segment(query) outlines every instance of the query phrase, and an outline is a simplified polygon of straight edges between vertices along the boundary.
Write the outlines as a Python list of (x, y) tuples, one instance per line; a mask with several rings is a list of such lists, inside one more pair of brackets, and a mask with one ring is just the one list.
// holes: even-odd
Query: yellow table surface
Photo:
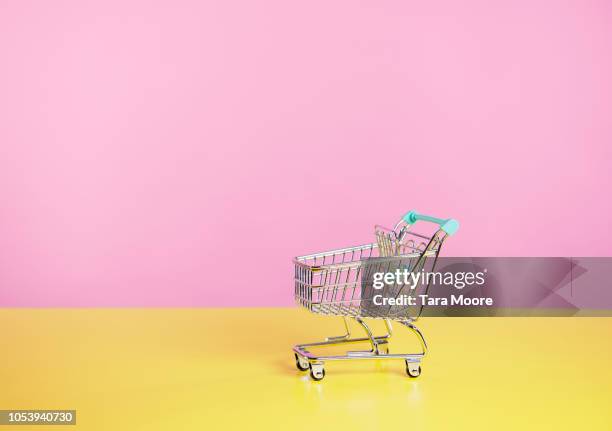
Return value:
[[(291, 345), (342, 333), (339, 318), (315, 316), (296, 308), (238, 308), (230, 309), (0, 309), (0, 409), (77, 409), (77, 426), (52, 426), (52, 430), (130, 430), (303, 429), (320, 430), (343, 429), (552, 429), (612, 430), (612, 318), (427, 318), (418, 322), (431, 347), (418, 380), (406, 377), (403, 361), (371, 361), (327, 362), (325, 380), (316, 383), (295, 368)], [(414, 337), (404, 328), (397, 326), (390, 345), (393, 353), (417, 349)], [(0, 429), (37, 430), (48, 429), (40, 426), (0, 426)]]

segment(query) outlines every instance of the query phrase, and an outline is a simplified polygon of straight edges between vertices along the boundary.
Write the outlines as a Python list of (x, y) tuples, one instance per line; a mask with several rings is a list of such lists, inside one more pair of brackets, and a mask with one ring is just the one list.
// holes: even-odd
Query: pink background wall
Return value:
[(297, 254), (372, 240), (373, 224), (390, 224), (410, 209), (461, 220), (461, 231), (447, 243), (446, 255), (612, 255), (611, 205), (612, 172), (612, 7), (609, 1), (309, 1), (47, 1), (2, 0), (0, 10), (0, 306), (199, 306), (292, 304), (291, 257)]

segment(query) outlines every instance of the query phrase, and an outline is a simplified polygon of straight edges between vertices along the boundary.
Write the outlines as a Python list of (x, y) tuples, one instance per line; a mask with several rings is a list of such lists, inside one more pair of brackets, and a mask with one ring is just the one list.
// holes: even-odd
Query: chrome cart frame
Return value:
[[(413, 272), (428, 270), (433, 272), (442, 245), (446, 238), (458, 231), (459, 223), (453, 219), (440, 219), (411, 211), (402, 218), (392, 230), (376, 226), (376, 243), (362, 245), (296, 257), (293, 262), (295, 269), (295, 299), (297, 304), (316, 314), (342, 316), (345, 333), (339, 336), (327, 337), (325, 341), (295, 345), (293, 349), (297, 368), (301, 371), (309, 370), (313, 380), (322, 380), (325, 375), (324, 362), (338, 360), (401, 359), (405, 361), (407, 374), (411, 377), (418, 377), (421, 372), (421, 362), (428, 349), (424, 336), (414, 323), (422, 313), (423, 305), (398, 307), (374, 305), (372, 300), (371, 277), (374, 271), (390, 271), (397, 268), (407, 268)], [(392, 335), (391, 320), (395, 320), (416, 335), (421, 345), (421, 351), (416, 353), (389, 353), (389, 341)], [(309, 349), (342, 344), (369, 342), (370, 350), (347, 351), (345, 355), (321, 355), (313, 353)], [(440, 227), (430, 236), (413, 232), (412, 227), (418, 221), (428, 221), (436, 224)], [(423, 283), (417, 288), (413, 287), (406, 292), (404, 288), (387, 291), (395, 298), (404, 293), (414, 296), (427, 293), (430, 284)], [(385, 335), (374, 335), (364, 318), (383, 319), (386, 329)], [(366, 337), (352, 338), (348, 321), (349, 316), (365, 331)]]

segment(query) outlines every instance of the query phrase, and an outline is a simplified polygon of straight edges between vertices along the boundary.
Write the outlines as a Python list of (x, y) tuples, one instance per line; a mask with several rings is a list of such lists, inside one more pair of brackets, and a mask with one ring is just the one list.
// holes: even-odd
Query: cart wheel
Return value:
[(322, 380), (325, 376), (325, 371), (322, 365), (320, 364), (311, 364), (310, 369), (310, 375), (313, 380), (318, 381)]
[(296, 365), (297, 369), (301, 371), (305, 371), (309, 370), (310, 366), (309, 362), (303, 358), (296, 354), (295, 353)]
[(406, 371), (408, 375), (409, 376), (413, 378), (419, 377), (421, 373), (421, 369), (420, 364), (416, 363), (411, 363), (407, 362), (406, 367)]

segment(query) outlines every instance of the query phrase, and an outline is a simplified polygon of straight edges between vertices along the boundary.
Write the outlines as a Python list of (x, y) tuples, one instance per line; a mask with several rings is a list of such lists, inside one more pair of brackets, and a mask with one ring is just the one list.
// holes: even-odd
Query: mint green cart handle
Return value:
[(419, 214), (415, 211), (409, 211), (403, 218), (404, 221), (409, 224), (413, 224), (417, 221), (426, 221), (438, 224), (443, 231), (450, 235), (456, 233), (459, 228), (459, 222), (454, 219), (442, 219), (430, 216)]

